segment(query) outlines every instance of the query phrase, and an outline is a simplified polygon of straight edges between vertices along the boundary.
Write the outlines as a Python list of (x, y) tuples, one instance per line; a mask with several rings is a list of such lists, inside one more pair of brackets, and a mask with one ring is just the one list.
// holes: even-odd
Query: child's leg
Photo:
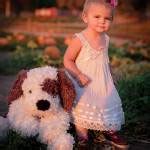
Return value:
[(83, 139), (88, 140), (88, 130), (79, 126), (75, 126), (76, 130), (76, 132), (78, 136), (79, 139)]

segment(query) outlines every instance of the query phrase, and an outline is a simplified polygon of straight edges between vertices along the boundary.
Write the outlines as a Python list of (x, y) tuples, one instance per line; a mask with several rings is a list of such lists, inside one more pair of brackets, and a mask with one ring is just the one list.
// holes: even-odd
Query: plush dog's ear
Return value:
[(27, 70), (22, 70), (18, 73), (17, 78), (14, 83), (11, 89), (10, 90), (8, 97), (7, 96), (8, 102), (9, 104), (13, 101), (17, 99), (22, 95), (23, 95), (22, 84), (25, 79), (26, 77), (27, 79)]
[(72, 82), (66, 74), (64, 69), (59, 69), (58, 72), (57, 77), (58, 75), (58, 82), (60, 97), (62, 101), (63, 108), (67, 111), (70, 111), (72, 108), (73, 102), (76, 96), (76, 94), (74, 86)]

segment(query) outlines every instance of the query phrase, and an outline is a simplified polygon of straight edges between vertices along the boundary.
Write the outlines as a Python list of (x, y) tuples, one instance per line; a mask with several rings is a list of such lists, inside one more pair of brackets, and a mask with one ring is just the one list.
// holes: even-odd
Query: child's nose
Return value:
[(99, 23), (105, 24), (103, 23), (105, 23), (105, 19), (104, 18), (100, 18), (102, 19), (99, 19)]

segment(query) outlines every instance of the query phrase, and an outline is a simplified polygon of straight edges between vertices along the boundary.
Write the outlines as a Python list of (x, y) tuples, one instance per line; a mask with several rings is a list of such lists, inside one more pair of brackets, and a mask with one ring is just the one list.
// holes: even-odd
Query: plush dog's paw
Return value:
[(48, 150), (72, 150), (73, 149), (74, 139), (71, 135), (67, 133), (67, 134), (60, 135), (59, 137), (52, 142), (54, 144), (52, 145), (48, 145)]

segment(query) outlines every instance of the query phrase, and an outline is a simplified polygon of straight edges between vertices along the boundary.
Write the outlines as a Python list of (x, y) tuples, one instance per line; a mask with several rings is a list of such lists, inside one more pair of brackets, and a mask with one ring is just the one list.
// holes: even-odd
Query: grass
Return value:
[(149, 116), (150, 112), (150, 92), (149, 88), (150, 86), (150, 82), (148, 82), (150, 79), (150, 72), (147, 72), (142, 75), (138, 75), (127, 79), (120, 80), (120, 81), (117, 88), (118, 88), (119, 94), (122, 100), (124, 111), (125, 113), (126, 123), (124, 127), (124, 132), (128, 137), (132, 137), (132, 139), (136, 138), (139, 139), (143, 139), (149, 141), (150, 141), (150, 126), (149, 128), (150, 118)]

